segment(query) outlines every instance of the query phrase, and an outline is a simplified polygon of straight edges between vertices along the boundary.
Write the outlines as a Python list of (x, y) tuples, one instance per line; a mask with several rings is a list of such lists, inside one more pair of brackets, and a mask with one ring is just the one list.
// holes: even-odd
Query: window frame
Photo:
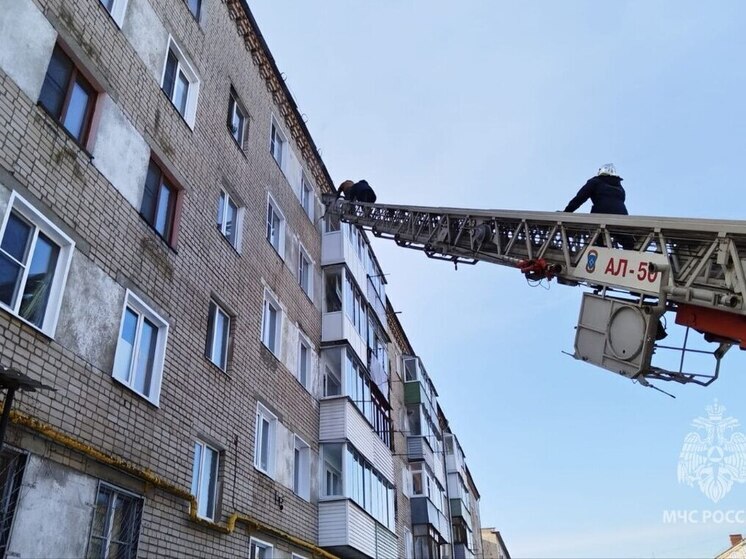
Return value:
[[(315, 265), (308, 252), (303, 245), (299, 241), (298, 272), (298, 282), (302, 290), (308, 297), (313, 302)], [(306, 285), (304, 285), (303, 270), (304, 261), (306, 265)]]
[(129, 0), (112, 0), (112, 7), (108, 8), (105, 4), (105, 0), (100, 0), (100, 3), (120, 29), (122, 28)]
[[(139, 214), (151, 229), (165, 242), (172, 248), (176, 247), (178, 226), (180, 222), (181, 200), (183, 190), (163, 164), (151, 154), (148, 165), (140, 203)], [(160, 173), (153, 203), (152, 218), (144, 213), (144, 208), (148, 187), (148, 182), (152, 166)], [(170, 192), (166, 219), (167, 224), (163, 232), (159, 231), (156, 224), (159, 212), (161, 200), (161, 190), (164, 188)]]
[[(0, 230), (0, 244), (3, 240), (6, 230), (8, 221), (13, 211), (32, 224), (35, 228), (33, 235), (33, 244), (27, 248), (28, 252), (27, 258), (28, 262), (24, 267), (23, 277), (18, 287), (19, 292), (11, 307), (0, 301), (0, 307), (28, 325), (50, 337), (54, 337), (71, 264), (74, 253), (75, 242), (41, 212), (15, 191), (12, 191), (8, 201)], [(53, 278), (49, 290), (43, 319), (41, 325), (37, 325), (19, 314), (23, 291), (27, 285), (28, 273), (33, 253), (31, 249), (35, 248), (40, 231), (59, 247)]]
[[(133, 559), (137, 556), (139, 545), (139, 540), (142, 529), (142, 518), (144, 506), (144, 497), (106, 482), (99, 480), (94, 498), (96, 503), (100, 494), (102, 487), (111, 492), (111, 497), (115, 497), (119, 495), (132, 500), (137, 506), (138, 523), (137, 530), (137, 534), (132, 545), (133, 547), (129, 556)], [(105, 524), (107, 534), (103, 537), (105, 544), (103, 557), (108, 557), (108, 553), (111, 542), (111, 520), (114, 513), (111, 498), (107, 504), (107, 510)], [(91, 542), (93, 537), (93, 529), (96, 518), (96, 506), (94, 503), (94, 509), (89, 530), (86, 547), (86, 557), (89, 557)], [(101, 537), (95, 536), (100, 539)]]
[[(196, 111), (201, 81), (193, 65), (182, 49), (178, 44), (172, 35), (169, 35), (160, 83), (161, 89), (177, 112), (193, 131), (196, 123)], [(184, 76), (188, 82), (184, 113), (179, 110), (174, 99), (176, 94), (178, 80), (180, 71)], [(172, 51), (177, 62), (174, 74), (174, 82), (170, 85), (171, 93), (168, 92), (165, 83), (169, 57)]]
[(277, 119), (271, 114), (270, 133), (270, 154), (282, 171), (284, 168), (287, 145), (288, 144), (287, 137), (282, 130)]
[[(297, 370), (296, 377), (298, 381), (306, 390), (310, 392), (310, 386), (312, 367), (312, 353), (313, 353), (311, 344), (309, 340), (303, 333), (299, 333)], [(306, 366), (304, 372), (302, 366), (303, 360), (301, 359), (303, 347), (306, 351)], [(305, 383), (302, 377), (305, 376)]]
[[(211, 299), (209, 304), (208, 317), (207, 341), (205, 355), (215, 366), (219, 367), (223, 371), (227, 373), (230, 355), (233, 323), (233, 316), (219, 303), (215, 299)], [(218, 333), (216, 326), (217, 321), (221, 314), (227, 321), (224, 331), (224, 354), (221, 362), (217, 362), (215, 358), (216, 340)]]
[[(267, 203), (267, 210), (265, 213), (265, 225), (266, 233), (265, 237), (267, 241), (279, 255), (281, 259), (285, 260), (285, 246), (286, 224), (286, 219), (284, 214), (280, 209), (279, 205), (271, 194), (268, 192)], [(270, 209), (279, 218), (277, 246), (271, 241), (271, 231), (274, 227), (274, 224), (270, 222)]]
[(293, 460), (293, 492), (299, 497), (310, 502), (311, 470), (310, 447), (298, 434), (294, 435)]
[[(227, 122), (227, 127), (231, 136), (241, 151), (245, 153), (246, 145), (248, 139), (250, 120), (249, 114), (244, 105), (239, 98), (237, 92), (231, 86), (229, 96), (229, 106)], [(236, 137), (238, 131), (233, 131), (233, 121), (237, 112), (241, 118), (241, 130), (240, 139)]]
[[(83, 149), (87, 151), (93, 135), (93, 126), (94, 116), (102, 91), (90, 78), (89, 74), (59, 39), (55, 44), (47, 66), (39, 95), (38, 104), (65, 132), (72, 139)], [(64, 93), (62, 97), (62, 104), (57, 115), (41, 101), (52, 61), (57, 53), (61, 54), (70, 64), (71, 70), (64, 88)], [(70, 102), (75, 85), (79, 86), (89, 97), (81, 125), (81, 131), (78, 137), (66, 126), (65, 122), (70, 106)]]
[(300, 195), (299, 201), (307, 217), (313, 222), (314, 220), (315, 196), (314, 189), (304, 170), (301, 174)]
[[(112, 373), (112, 378), (136, 394), (158, 407), (161, 388), (165, 366), (165, 355), (170, 324), (133, 292), (128, 289), (125, 294), (122, 310)], [(133, 369), (137, 363), (140, 349), (138, 343), (140, 339), (142, 322), (146, 318), (157, 327), (157, 337), (151, 373), (150, 395), (143, 394), (135, 388), (134, 383), (135, 376)], [(130, 359), (129, 374), (129, 379), (120, 378), (117, 372), (117, 358), (119, 354), (125, 319), (128, 308), (132, 309), (138, 316), (137, 327), (135, 335), (135, 341)]]
[[(269, 351), (279, 358), (282, 346), (282, 326), (283, 310), (276, 297), (265, 288), (262, 318), (261, 341)], [(274, 348), (270, 346), (268, 335), (268, 315), (270, 306), (276, 313), (275, 322), (275, 326), (273, 334), (273, 342)]]
[[(219, 219), (222, 219), (222, 223), (217, 223), (217, 229), (230, 245), (240, 254), (242, 245), (242, 235), (244, 211), (244, 207), (240, 205), (236, 199), (230, 195), (230, 194), (225, 188), (221, 189), (218, 203)], [(236, 210), (234, 225), (235, 234), (233, 242), (227, 235), (226, 215), (226, 211), (231, 205), (235, 206)]]
[[(219, 505), (218, 500), (220, 489), (220, 473), (221, 451), (213, 446), (197, 438), (194, 446), (196, 451), (197, 446), (201, 446), (200, 457), (200, 461), (196, 483), (194, 477), (192, 479), (192, 493), (197, 501), (197, 517), (214, 522), (216, 521), (219, 513)], [(213, 503), (212, 515), (204, 515), (200, 513), (200, 509), (202, 502), (200, 493), (201, 493), (205, 462), (206, 450), (213, 452), (215, 456), (215, 467), (214, 494), (212, 495)], [(196, 465), (196, 455), (193, 455), (193, 477), (194, 475), (194, 469)], [(195, 484), (197, 488), (196, 493), (194, 489)]]
[[(278, 420), (277, 416), (268, 410), (265, 406), (258, 402), (256, 415), (255, 430), (254, 467), (261, 472), (273, 478), (275, 471), (275, 454), (277, 446), (277, 426)], [(267, 456), (266, 457), (266, 468), (262, 464), (262, 448), (264, 446), (264, 436), (263, 431), (260, 427), (260, 422), (266, 422), (268, 426), (266, 435), (268, 438), (266, 445)]]
[(269, 559), (272, 559), (274, 552), (274, 546), (266, 541), (260, 540), (254, 537), (250, 537), (249, 559), (257, 559), (256, 555), (253, 552), (254, 548), (258, 548), (270, 552)]
[(204, 0), (197, 0), (198, 4), (197, 13), (195, 14), (192, 10), (190, 5), (189, 0), (184, 0), (186, 6), (189, 12), (194, 18), (198, 23), (201, 22), (203, 13), (204, 5)]

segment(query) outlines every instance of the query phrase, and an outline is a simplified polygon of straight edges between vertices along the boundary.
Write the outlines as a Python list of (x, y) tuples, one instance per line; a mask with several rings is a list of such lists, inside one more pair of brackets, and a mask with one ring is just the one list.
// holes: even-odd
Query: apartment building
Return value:
[(330, 557), (452, 557), (445, 455), (434, 386), (407, 341), (386, 296), (384, 275), (363, 231), (324, 217), (320, 197), (334, 186), (245, 0), (0, 0), (0, 259), (0, 362), (54, 389), (18, 393), (0, 459), (3, 505), (0, 511), (0, 553), (20, 557), (248, 557), (252, 559)]

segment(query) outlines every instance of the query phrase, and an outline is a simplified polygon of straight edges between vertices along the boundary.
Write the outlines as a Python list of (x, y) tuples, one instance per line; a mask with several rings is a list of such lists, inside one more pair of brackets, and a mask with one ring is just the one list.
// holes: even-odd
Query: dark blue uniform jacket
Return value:
[(584, 186), (579, 190), (577, 194), (568, 204), (564, 211), (567, 212), (573, 212), (589, 199), (593, 202), (591, 213), (596, 213), (626, 215), (628, 214), (625, 204), (625, 191), (621, 184), (622, 178), (608, 175), (599, 175), (588, 180)]

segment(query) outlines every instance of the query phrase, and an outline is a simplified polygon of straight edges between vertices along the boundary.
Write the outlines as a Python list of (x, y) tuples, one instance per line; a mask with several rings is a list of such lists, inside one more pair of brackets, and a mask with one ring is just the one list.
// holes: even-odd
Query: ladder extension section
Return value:
[[(592, 283), (574, 274), (587, 248), (593, 246), (615, 247), (645, 253), (664, 254), (668, 263), (668, 285), (663, 287), (670, 302), (714, 309), (746, 317), (746, 272), (746, 222), (736, 221), (604, 215), (600, 214), (573, 214), (558, 212), (527, 212), (504, 210), (479, 210), (369, 204), (348, 201), (326, 194), (327, 220), (337, 219), (370, 230), (375, 236), (392, 239), (401, 246), (424, 251), (429, 257), (459, 263), (474, 264), (481, 261), (520, 268), (530, 277), (556, 277), (559, 282), (574, 285)], [(623, 292), (635, 292), (632, 288), (612, 284), (608, 286)]]

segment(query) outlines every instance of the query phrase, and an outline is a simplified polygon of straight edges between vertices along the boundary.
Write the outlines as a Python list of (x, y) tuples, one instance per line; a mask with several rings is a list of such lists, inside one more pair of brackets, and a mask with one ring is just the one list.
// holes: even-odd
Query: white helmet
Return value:
[(603, 165), (598, 169), (597, 176), (606, 175), (618, 177), (618, 175), (614, 165), (612, 163), (608, 163)]

